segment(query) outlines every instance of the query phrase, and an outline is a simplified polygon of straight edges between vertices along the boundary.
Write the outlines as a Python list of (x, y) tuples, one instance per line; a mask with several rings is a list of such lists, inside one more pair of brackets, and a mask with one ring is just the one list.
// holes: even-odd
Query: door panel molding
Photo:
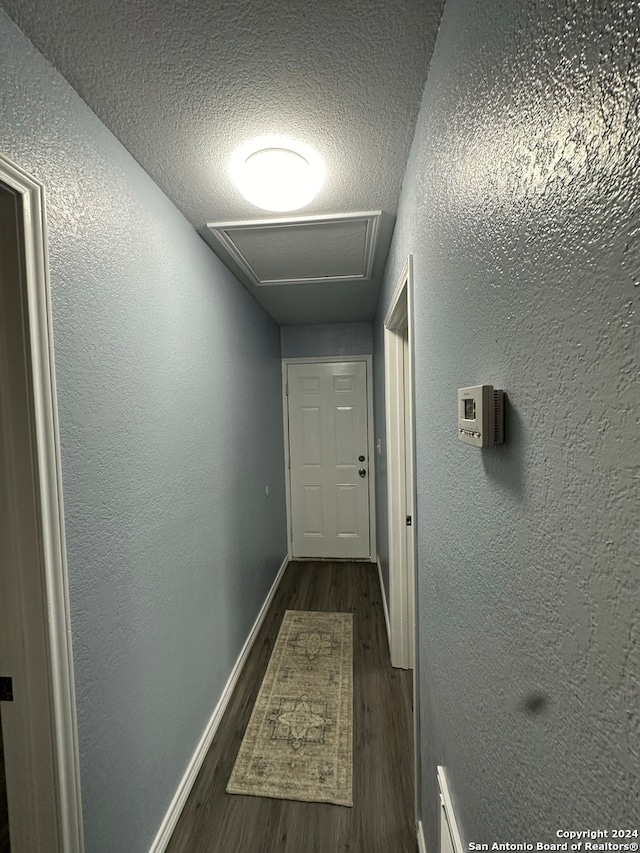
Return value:
[[(2, 617), (7, 619), (5, 637), (11, 638), (8, 652), (23, 688), (23, 700), (16, 694), (13, 703), (4, 704), (2, 725), (6, 743), (16, 744), (12, 757), (6, 757), (12, 853), (29, 853), (34, 849), (57, 853), (84, 853), (79, 759), (72, 655), (53, 346), (44, 187), (0, 153), (0, 181), (19, 198), (24, 268), (20, 280), (22, 309), (22, 365), (0, 350), (3, 386), (19, 387), (19, 375), (26, 377), (28, 405), (2, 407), (3, 454), (14, 454), (2, 463), (16, 479), (5, 490), (9, 510), (16, 519), (3, 546), (10, 555), (7, 583), (17, 607), (3, 608)], [(33, 509), (27, 519), (18, 502), (17, 482), (33, 490)], [(19, 756), (21, 768), (10, 766)], [(25, 408), (29, 427), (25, 435)], [(27, 781), (17, 787), (17, 777)]]
[(290, 444), (289, 434), (287, 384), (288, 366), (294, 364), (344, 364), (364, 361), (366, 369), (367, 421), (367, 450), (368, 474), (370, 561), (375, 563), (377, 550), (376, 539), (375, 483), (374, 423), (373, 400), (373, 355), (355, 355), (353, 356), (333, 356), (290, 358), (282, 358), (282, 391), (284, 434), (285, 471), (288, 557), (293, 560), (291, 493)]
[[(368, 479), (359, 457), (368, 455), (367, 370), (363, 361), (290, 363), (287, 367), (288, 415), (290, 466), (290, 483), (292, 499), (292, 549), (294, 558), (371, 559), (369, 491)], [(313, 429), (308, 429), (307, 414), (311, 411), (315, 413)]]

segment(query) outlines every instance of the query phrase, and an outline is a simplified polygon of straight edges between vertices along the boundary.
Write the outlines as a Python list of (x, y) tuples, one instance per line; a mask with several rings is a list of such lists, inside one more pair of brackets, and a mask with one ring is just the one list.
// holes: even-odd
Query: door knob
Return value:
[(364, 468), (360, 468), (358, 473), (359, 473), (360, 476), (364, 478), (366, 475), (366, 471)]

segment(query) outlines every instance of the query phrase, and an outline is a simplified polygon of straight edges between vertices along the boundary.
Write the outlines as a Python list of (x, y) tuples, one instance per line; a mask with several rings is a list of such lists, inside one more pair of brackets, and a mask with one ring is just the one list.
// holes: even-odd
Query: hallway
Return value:
[[(640, 0), (512, 3), (470, 0), (224, 3), (210, 9), (192, 2), (0, 0), (0, 183), (24, 200), (14, 229), (22, 260), (0, 286), (15, 308), (0, 347), (2, 435), (22, 399), (25, 425), (12, 429), (30, 467), (29, 476), (0, 476), (5, 485), (0, 576), (0, 672), (17, 689), (2, 713), (12, 853), (335, 853), (416, 853), (447, 853), (440, 827), (456, 827), (454, 853), (497, 842), (552, 845), (563, 828), (640, 831), (640, 562), (638, 558), (640, 283)], [(351, 610), (356, 615), (354, 808), (226, 795), (225, 788), (285, 609)], [(334, 557), (293, 550), (287, 378), (289, 363), (357, 359), (372, 363), (367, 447), (347, 453), (351, 415), (341, 411), (340, 460), (369, 491), (369, 550), (343, 556), (378, 560), (384, 592), (372, 563), (287, 563), (291, 556)], [(269, 150), (292, 153), (290, 134), (325, 160), (325, 183), (305, 207), (262, 209), (231, 178), (239, 150), (249, 171)], [(481, 386), (504, 392), (504, 444), (480, 448), (462, 441), (471, 424), (459, 390)], [(387, 597), (395, 649), (407, 649), (405, 613), (415, 613), (419, 785), (414, 828), (410, 673), (391, 669), (381, 598)], [(320, 409), (304, 403), (310, 467), (323, 468)], [(413, 490), (399, 488), (398, 446), (413, 436)], [(320, 535), (327, 516), (318, 484), (302, 483), (318, 507), (306, 533)], [(407, 532), (415, 546), (415, 585), (397, 571)], [(341, 480), (344, 517), (361, 518), (354, 482)], [(405, 304), (412, 347), (389, 334), (404, 328), (404, 270), (412, 270)], [(412, 388), (415, 407), (403, 426), (393, 411)], [(223, 233), (239, 253), (224, 260), (217, 250)], [(9, 575), (20, 593), (11, 607), (3, 585)], [(36, 595), (23, 594), (25, 565)], [(3, 443), (7, 471), (18, 457)], [(13, 664), (36, 651), (39, 665)], [(28, 516), (38, 535), (21, 535)], [(407, 513), (393, 510), (403, 491)]]
[[(166, 852), (171, 853), (346, 853), (413, 853), (416, 849), (413, 810), (412, 701), (412, 672), (391, 668), (377, 569), (372, 563), (320, 562), (290, 562)], [(320, 804), (229, 795), (224, 791), (284, 614), (286, 609), (350, 612), (354, 614), (354, 808)]]

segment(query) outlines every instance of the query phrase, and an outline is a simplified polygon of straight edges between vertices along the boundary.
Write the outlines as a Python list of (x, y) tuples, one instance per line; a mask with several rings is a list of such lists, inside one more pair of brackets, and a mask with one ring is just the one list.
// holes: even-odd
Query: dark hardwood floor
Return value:
[[(377, 570), (370, 562), (291, 562), (286, 571), (171, 840), (166, 853), (364, 853), (415, 853), (417, 849), (413, 824), (412, 674), (391, 668)], [(349, 612), (354, 613), (354, 808), (226, 794), (225, 790), (285, 609)]]

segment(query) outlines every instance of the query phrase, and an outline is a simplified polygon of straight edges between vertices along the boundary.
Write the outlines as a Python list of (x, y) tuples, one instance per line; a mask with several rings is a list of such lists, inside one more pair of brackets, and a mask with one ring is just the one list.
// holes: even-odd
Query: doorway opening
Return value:
[(415, 486), (412, 346), (413, 348), (413, 328), (411, 306), (412, 266), (410, 257), (406, 263), (393, 296), (384, 325), (385, 382), (388, 482), (389, 533), (390, 639), (392, 665), (413, 670), (415, 661)]
[(396, 286), (384, 323), (385, 381), (389, 546), (389, 618), (391, 662), (393, 666), (413, 670), (414, 772), (414, 802), (416, 827), (419, 828), (421, 763), (420, 752), (420, 721), (416, 604), (416, 555), (414, 405), (413, 364), (414, 339), (413, 320), (413, 261), (409, 254)]
[(372, 356), (354, 356), (347, 358), (283, 359), (283, 400), (286, 464), (287, 468), (286, 491), (290, 559), (360, 559), (375, 562), (375, 516), (372, 395), (371, 390)]
[(0, 415), (0, 592), (0, 638), (1, 716), (10, 853), (46, 850), (55, 853), (82, 853), (83, 845), (75, 703), (69, 621), (51, 320), (46, 252), (46, 230), (43, 186), (0, 155)]

